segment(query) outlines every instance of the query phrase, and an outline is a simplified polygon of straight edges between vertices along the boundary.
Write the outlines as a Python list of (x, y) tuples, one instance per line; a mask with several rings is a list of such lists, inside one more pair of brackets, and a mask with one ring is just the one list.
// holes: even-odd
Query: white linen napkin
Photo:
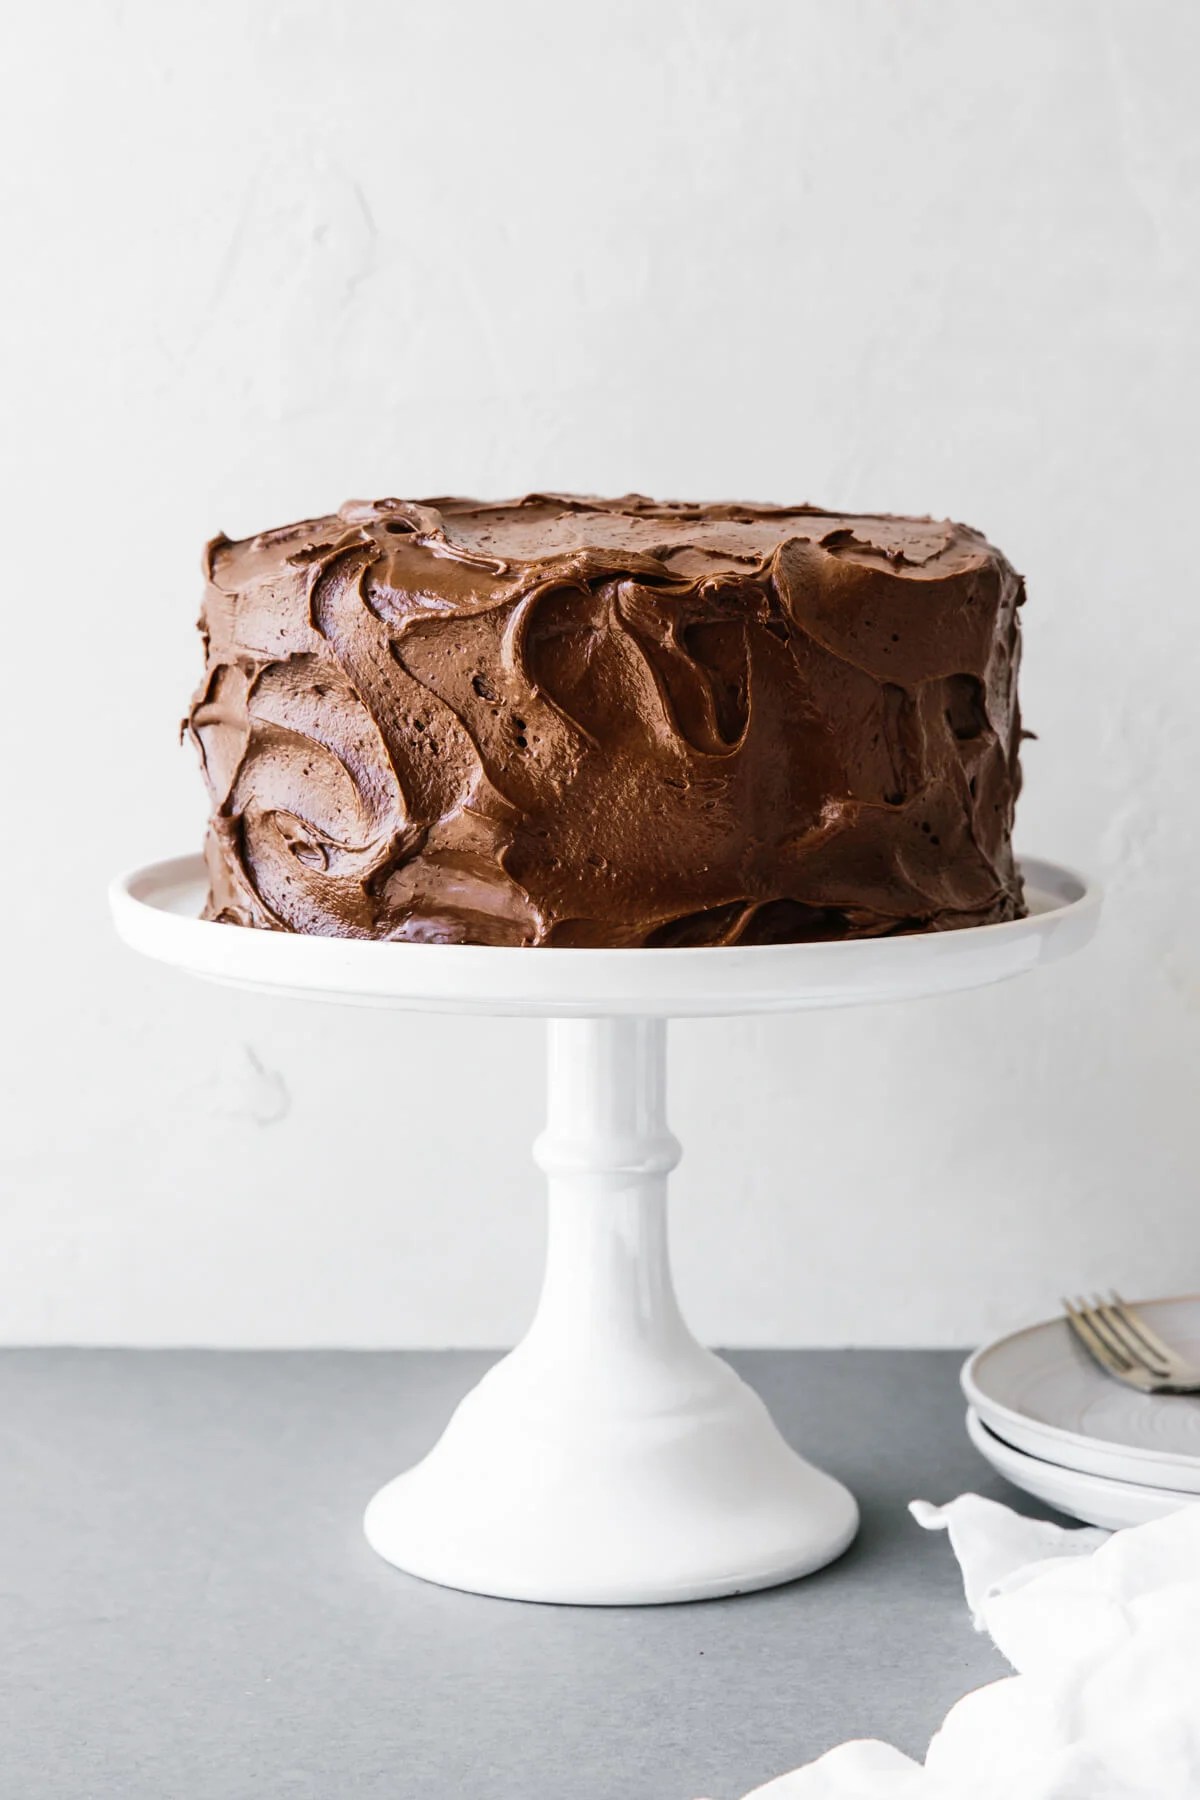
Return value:
[(969, 1493), (940, 1508), (916, 1500), (910, 1509), (922, 1527), (948, 1530), (976, 1628), (988, 1632), (1017, 1673), (968, 1694), (953, 1707), (929, 1746), (924, 1766), (879, 1741), (854, 1741), (756, 1790), (745, 1800), (1200, 1800), (1200, 1505), (1189, 1505), (1156, 1521), (1111, 1534), (1091, 1528), (1071, 1530), (1020, 1516), (997, 1503)]

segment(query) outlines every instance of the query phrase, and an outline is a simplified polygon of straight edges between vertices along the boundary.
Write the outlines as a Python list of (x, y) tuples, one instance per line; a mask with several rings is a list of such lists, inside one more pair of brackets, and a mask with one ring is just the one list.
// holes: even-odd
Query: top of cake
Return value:
[(1023, 904), (1009, 837), (1019, 777), (1016, 689), (1020, 579), (978, 532), (948, 521), (829, 513), (813, 507), (534, 494), (511, 502), (449, 498), (349, 502), (336, 514), (208, 547), (204, 616), (208, 666), (190, 717), (214, 803), (209, 849), (212, 916), (288, 931), (536, 945), (754, 942), (944, 928), (1014, 916)]
[(231, 565), (238, 582), (263, 559), (268, 567), (292, 546), (327, 549), (352, 530), (394, 554), (396, 538), (407, 538), (414, 549), (499, 575), (518, 575), (519, 566), (591, 554), (626, 571), (646, 559), (660, 573), (688, 580), (754, 571), (787, 541), (809, 542), (838, 558), (921, 578), (950, 576), (996, 555), (979, 533), (964, 525), (922, 517), (838, 514), (805, 504), (787, 506), (728, 502), (656, 501), (634, 493), (620, 498), (540, 493), (513, 500), (487, 501), (458, 497), (438, 497), (420, 501), (392, 499), (346, 502), (337, 514), (282, 527), (233, 544), (221, 536), (211, 548), (210, 570)]

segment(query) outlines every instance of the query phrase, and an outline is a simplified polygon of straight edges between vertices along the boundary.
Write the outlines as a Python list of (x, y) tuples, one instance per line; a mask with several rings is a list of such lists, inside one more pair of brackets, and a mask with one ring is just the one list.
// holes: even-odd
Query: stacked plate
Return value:
[[(971, 1439), (991, 1465), (1010, 1482), (1058, 1510), (1095, 1525), (1113, 1529), (1144, 1522), (1190, 1503), (1200, 1503), (1200, 1396), (1143, 1396), (1099, 1370), (1076, 1342), (1061, 1318), (1003, 1337), (975, 1352), (963, 1367), (962, 1383), (969, 1405), (966, 1424)], [(1138, 1303), (1138, 1309), (1165, 1341), (1200, 1363), (1200, 1295), (1183, 1298)]]

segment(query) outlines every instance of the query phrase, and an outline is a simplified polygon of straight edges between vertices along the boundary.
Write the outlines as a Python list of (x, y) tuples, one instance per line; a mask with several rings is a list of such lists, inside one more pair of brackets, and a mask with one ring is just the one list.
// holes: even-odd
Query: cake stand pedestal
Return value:
[(1033, 909), (1026, 920), (929, 936), (821, 944), (654, 950), (538, 950), (368, 942), (267, 933), (199, 920), (205, 885), (200, 858), (182, 858), (141, 869), (112, 884), (115, 924), (131, 947), (198, 976), (273, 993), (416, 1010), (546, 1016), (549, 1020), (547, 1125), (534, 1150), (549, 1185), (549, 1249), (541, 1299), (527, 1336), (465, 1397), (427, 1457), (379, 1491), (366, 1509), (365, 1534), (382, 1557), (413, 1574), (448, 1586), (517, 1599), (587, 1604), (645, 1604), (727, 1595), (785, 1582), (827, 1564), (850, 1544), (858, 1523), (853, 1496), (785, 1444), (760, 1398), (687, 1330), (671, 1286), (665, 1184), (681, 1153), (665, 1117), (666, 1018), (777, 1012), (917, 997), (1000, 981), (1079, 948), (1094, 931), (1099, 897), (1079, 878), (1049, 863), (1024, 864)]

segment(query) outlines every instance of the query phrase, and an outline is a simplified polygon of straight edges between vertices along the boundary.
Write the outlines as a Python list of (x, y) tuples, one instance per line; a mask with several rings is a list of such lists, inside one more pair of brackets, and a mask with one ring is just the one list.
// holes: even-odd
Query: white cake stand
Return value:
[(382, 1557), (417, 1576), (460, 1589), (527, 1600), (596, 1604), (656, 1603), (732, 1594), (785, 1582), (824, 1565), (848, 1547), (858, 1524), (853, 1496), (784, 1443), (760, 1398), (688, 1332), (671, 1287), (665, 1183), (681, 1152), (665, 1121), (665, 1019), (778, 1012), (914, 998), (1002, 981), (1079, 949), (1095, 930), (1099, 895), (1071, 872), (1039, 861), (1023, 865), (1033, 911), (1021, 921), (936, 935), (801, 945), (649, 950), (525, 949), (383, 943), (271, 933), (200, 920), (206, 878), (197, 856), (157, 863), (115, 881), (111, 894), (116, 927), (129, 946), (160, 961), (225, 984), (312, 999), (430, 1011), (546, 1016), (549, 1021), (548, 1124), (534, 1151), (549, 1184), (549, 1250), (541, 1299), (527, 1337), (466, 1396), (426, 1459), (382, 1488), (366, 1509), (366, 1536)]

